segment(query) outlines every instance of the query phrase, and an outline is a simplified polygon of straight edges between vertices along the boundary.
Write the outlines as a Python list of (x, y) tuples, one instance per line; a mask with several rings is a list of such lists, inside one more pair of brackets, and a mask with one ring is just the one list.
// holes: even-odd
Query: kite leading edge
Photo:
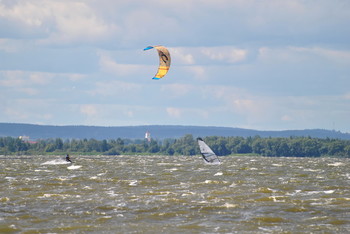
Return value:
[(171, 62), (170, 54), (167, 48), (159, 45), (160, 46), (149, 46), (144, 49), (144, 51), (156, 48), (159, 56), (159, 65), (158, 70), (156, 74), (152, 79), (158, 80), (166, 75), (169, 70)]

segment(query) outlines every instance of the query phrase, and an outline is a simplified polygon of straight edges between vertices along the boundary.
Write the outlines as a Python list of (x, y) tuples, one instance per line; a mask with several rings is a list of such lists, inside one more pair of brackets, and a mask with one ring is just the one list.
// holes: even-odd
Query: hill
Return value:
[(128, 139), (140, 139), (144, 138), (146, 130), (150, 132), (152, 138), (161, 140), (167, 138), (180, 138), (187, 134), (191, 134), (195, 137), (199, 136), (203, 137), (208, 136), (238, 136), (247, 137), (251, 136), (272, 137), (309, 136), (315, 138), (326, 138), (345, 139), (350, 140), (350, 134), (341, 132), (321, 129), (294, 130), (274, 131), (261, 131), (248, 129), (225, 127), (187, 126), (165, 125), (130, 126), (112, 127), (90, 126), (63, 126), (41, 125), (30, 124), (8, 123), (0, 123), (0, 137), (10, 136), (12, 137), (25, 136), (29, 136), (31, 140), (52, 138), (73, 139), (91, 139), (91, 138), (99, 140), (106, 139), (115, 139), (119, 138)]

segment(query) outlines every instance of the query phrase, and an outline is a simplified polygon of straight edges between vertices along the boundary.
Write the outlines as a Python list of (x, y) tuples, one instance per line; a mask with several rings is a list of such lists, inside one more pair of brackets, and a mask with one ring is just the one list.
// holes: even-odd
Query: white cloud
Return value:
[(269, 100), (265, 97), (261, 97), (256, 95), (251, 94), (245, 90), (233, 87), (227, 86), (215, 85), (210, 86), (205, 86), (201, 88), (202, 96), (205, 99), (210, 99), (214, 98), (217, 99), (215, 108), (220, 108), (220, 111), (222, 111), (228, 115), (235, 116), (240, 116), (244, 118), (247, 122), (252, 123), (261, 123), (267, 120), (270, 116), (269, 110), (271, 109), (272, 105)]
[(95, 105), (91, 105), (87, 104), (85, 105), (81, 105), (80, 108), (80, 112), (85, 115), (89, 117), (97, 115), (98, 111)]
[(193, 55), (192, 55), (190, 51), (187, 51), (187, 48), (183, 48), (177, 47), (179, 48), (173, 47), (175, 48), (167, 48), (170, 50), (173, 62), (182, 64), (189, 65), (195, 64), (195, 60)]
[(201, 53), (211, 59), (228, 63), (234, 63), (241, 62), (245, 60), (247, 56), (247, 51), (246, 51), (242, 49), (238, 49), (230, 47), (212, 47), (210, 48), (205, 48), (201, 49)]
[(350, 100), (350, 92), (348, 93), (347, 93), (343, 96), (345, 100)]
[(20, 98), (16, 99), (12, 99), (1, 109), (4, 109), (4, 113), (3, 118), (7, 119), (7, 118), (11, 120), (11, 122), (31, 122), (29, 123), (37, 122), (38, 120), (42, 121), (46, 121), (50, 120), (54, 117), (51, 113), (52, 107), (52, 100), (42, 99), (25, 99)]
[(46, 38), (40, 39), (39, 43), (50, 44), (63, 44), (87, 42), (93, 42), (108, 39), (118, 31), (118, 28), (115, 24), (106, 22), (100, 17), (96, 15), (94, 10), (87, 3), (79, 1), (68, 1), (66, 2), (55, 0), (48, 1), (44, 0), (38, 0), (34, 1), (28, 0), (22, 0), (24, 1), (19, 1), (15, 4), (8, 7), (0, 3), (0, 16), (15, 23), (19, 26), (16, 30), (22, 30), (22, 32), (28, 32), (29, 36), (32, 32), (26, 28), (29, 27), (37, 31), (39, 38), (46, 34)]
[(216, 46), (212, 47), (172, 47), (168, 49), (171, 53), (173, 62), (177, 64), (186, 65), (193, 65), (204, 64), (208, 65), (233, 63), (232, 64), (245, 61), (248, 55), (248, 51), (244, 49), (237, 48), (232, 46)]
[(112, 36), (118, 29), (116, 25), (106, 23), (95, 15), (93, 9), (81, 2), (75, 2), (77, 3), (65, 4), (57, 3), (49, 7), (55, 10), (54, 17), (57, 31), (52, 33), (48, 39), (43, 41), (50, 43), (54, 42), (61, 43), (81, 42), (82, 41), (92, 42), (100, 40), (105, 40)]
[(0, 16), (6, 18), (14, 20), (22, 23), (30, 27), (37, 27), (42, 26), (46, 18), (47, 19), (50, 15), (50, 10), (44, 6), (50, 2), (44, 1), (37, 1), (36, 3), (31, 1), (25, 0), (23, 1), (17, 2), (17, 4), (10, 7), (6, 7), (5, 5), (0, 5)]
[(193, 86), (191, 85), (176, 83), (172, 84), (164, 85), (161, 86), (161, 91), (168, 95), (172, 97), (184, 97), (184, 96), (189, 94), (193, 89)]
[(114, 80), (116, 81), (112, 81), (98, 82), (96, 83), (93, 90), (89, 91), (89, 95), (90, 94), (94, 96), (108, 96), (123, 97), (135, 95), (136, 96), (142, 90), (142, 86), (138, 84)]
[(0, 38), (0, 51), (3, 51), (7, 53), (12, 53), (21, 51), (25, 46), (24, 44), (23, 46), (23, 42), (20, 42), (17, 40), (10, 39)]
[(20, 88), (25, 86), (36, 85), (44, 86), (50, 83), (55, 75), (51, 73), (39, 72), (34, 72), (20, 71), (16, 70), (18, 71), (0, 71), (0, 85), (3, 86), (15, 88)]
[(312, 48), (304, 47), (292, 47), (291, 50), (296, 51), (302, 54), (308, 54), (316, 56), (319, 56), (327, 59), (334, 63), (341, 64), (349, 66), (350, 64), (350, 50), (336, 50), (318, 47), (310, 47)]
[(182, 114), (182, 112), (180, 108), (168, 107), (166, 109), (167, 114), (171, 117), (174, 118), (180, 118)]
[(74, 74), (66, 74), (69, 79), (74, 82), (78, 82), (83, 80), (83, 79), (87, 77), (86, 75), (80, 74), (76, 74), (72, 73)]
[(282, 121), (287, 121), (285, 122), (293, 121), (293, 118), (291, 116), (287, 115), (283, 115), (281, 118)]
[(136, 6), (135, 9), (130, 10), (124, 17), (122, 22), (120, 22), (122, 29), (121, 38), (117, 41), (122, 45), (132, 46), (134, 44), (147, 42), (151, 45), (160, 44), (164, 44), (160, 42), (168, 41), (172, 40), (175, 32), (179, 32), (182, 30), (179, 26), (176, 17), (170, 16), (167, 14), (168, 10), (162, 11), (159, 6), (155, 8), (151, 7), (147, 4), (140, 3), (140, 5)]
[(259, 59), (266, 62), (270, 61), (271, 62), (277, 62), (300, 63), (307, 62), (311, 60), (316, 60), (316, 58), (323, 58), (329, 60), (330, 62), (342, 64), (349, 64), (350, 58), (350, 50), (336, 50), (319, 47), (300, 47), (288, 46), (286, 47), (263, 47), (259, 48)]
[(101, 71), (108, 73), (114, 74), (120, 77), (131, 76), (136, 74), (141, 70), (146, 70), (144, 71), (150, 70), (151, 67), (152, 69), (152, 66), (141, 65), (129, 64), (120, 64), (115, 61), (109, 56), (105, 54), (101, 53), (99, 63)]
[(187, 74), (192, 74), (191, 77), (192, 75), (195, 79), (196, 80), (207, 80), (208, 78), (207, 74), (206, 69), (204, 66), (200, 66), (195, 65), (191, 66), (187, 66), (183, 68)]
[(2, 79), (0, 80), (0, 84), (1, 86), (10, 87), (14, 87), (23, 86), (26, 82), (23, 78), (23, 74), (24, 76), (25, 72), (19, 71), (1, 71), (0, 74)]
[(53, 74), (43, 73), (36, 72), (29, 75), (29, 77), (30, 81), (35, 84), (44, 85), (45, 85), (51, 82), (52, 79), (54, 75)]
[(125, 110), (124, 115), (130, 118), (134, 117), (134, 112), (129, 110), (127, 111), (126, 112)]
[[(327, 124), (328, 118), (329, 129), (331, 120), (339, 120), (340, 116), (350, 115), (350, 105), (348, 102), (347, 95), (333, 96), (288, 96), (272, 97), (266, 94), (259, 95), (237, 88), (213, 85), (209, 87), (199, 87), (203, 94), (203, 98), (208, 98), (206, 94), (210, 93), (210, 98), (216, 98), (216, 107), (210, 106), (202, 108), (209, 110), (210, 107), (212, 113), (219, 111), (228, 116), (232, 116), (232, 119), (236, 121), (236, 126), (259, 129), (291, 129), (318, 128)], [(334, 110), (341, 110), (339, 112)], [(260, 126), (266, 126), (263, 128)], [(206, 101), (210, 103), (211, 101)]]
[(24, 93), (30, 96), (33, 96), (39, 94), (39, 90), (38, 89), (30, 88), (19, 88), (18, 91), (22, 93)]
[(8, 107), (6, 109), (5, 107), (4, 114), (7, 116), (11, 116), (12, 119), (18, 121), (26, 121), (30, 119), (30, 115), (22, 110), (18, 110), (14, 108)]

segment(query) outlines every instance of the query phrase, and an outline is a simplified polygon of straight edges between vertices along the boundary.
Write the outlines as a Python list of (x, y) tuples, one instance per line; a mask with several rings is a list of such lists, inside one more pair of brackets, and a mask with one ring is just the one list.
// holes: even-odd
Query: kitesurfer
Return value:
[(71, 162), (70, 158), (68, 153), (66, 156), (66, 161), (72, 163), (72, 160)]

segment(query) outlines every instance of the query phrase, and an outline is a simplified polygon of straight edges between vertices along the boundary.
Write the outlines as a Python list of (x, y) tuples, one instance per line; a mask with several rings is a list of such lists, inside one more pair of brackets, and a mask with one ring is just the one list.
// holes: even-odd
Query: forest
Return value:
[[(67, 140), (62, 140), (61, 138), (51, 139), (44, 139), (33, 142), (25, 141), (19, 138), (5, 137), (0, 137), (0, 155), (25, 155), (72, 154), (116, 155), (196, 155), (200, 154), (196, 140), (190, 133), (180, 138), (176, 139), (154, 140), (148, 141), (144, 139), (133, 140), (120, 138), (116, 139), (108, 140), (84, 139), (80, 140), (75, 139)], [(350, 158), (350, 140), (332, 139), (328, 138), (294, 137), (284, 138), (280, 137), (274, 138), (263, 138), (259, 136), (251, 137), (226, 137), (213, 136), (209, 137), (205, 137), (204, 140), (218, 156), (239, 155), (256, 155), (274, 157), (337, 157)]]

